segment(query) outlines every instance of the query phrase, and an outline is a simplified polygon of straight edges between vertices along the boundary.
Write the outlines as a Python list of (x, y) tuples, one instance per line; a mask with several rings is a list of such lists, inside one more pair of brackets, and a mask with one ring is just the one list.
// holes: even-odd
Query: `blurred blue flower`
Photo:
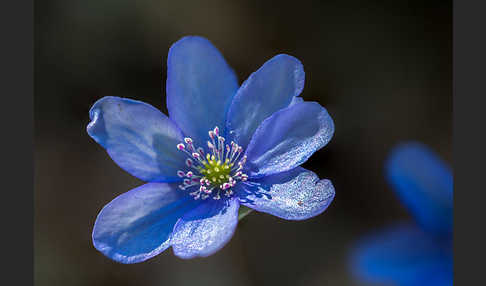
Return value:
[(400, 199), (412, 214), (416, 223), (401, 223), (378, 232), (368, 235), (360, 241), (352, 252), (351, 263), (352, 270), (356, 277), (366, 282), (390, 285), (426, 285), (430, 286), (447, 285), (452, 285), (453, 279), (452, 267), (453, 263), (452, 249), (453, 179), (451, 170), (430, 150), (424, 145), (414, 142), (409, 142), (398, 146), (392, 152), (386, 163), (386, 178)]
[(169, 49), (166, 89), (169, 118), (155, 108), (143, 102), (117, 97), (105, 97), (97, 101), (90, 110), (90, 122), (87, 128), (89, 135), (102, 146), (119, 166), (134, 176), (148, 183), (119, 196), (105, 206), (96, 219), (92, 236), (94, 246), (106, 256), (121, 263), (136, 263), (149, 259), (171, 246), (175, 254), (182, 258), (205, 257), (221, 249), (231, 238), (237, 225), (240, 205), (290, 220), (302, 220), (321, 214), (334, 199), (334, 188), (329, 180), (320, 180), (315, 173), (300, 167), (313, 153), (327, 144), (334, 133), (334, 123), (326, 110), (316, 102), (305, 102), (299, 97), (304, 85), (304, 70), (300, 61), (289, 55), (280, 54), (269, 60), (239, 87), (236, 76), (217, 49), (206, 39), (199, 37), (183, 37)]

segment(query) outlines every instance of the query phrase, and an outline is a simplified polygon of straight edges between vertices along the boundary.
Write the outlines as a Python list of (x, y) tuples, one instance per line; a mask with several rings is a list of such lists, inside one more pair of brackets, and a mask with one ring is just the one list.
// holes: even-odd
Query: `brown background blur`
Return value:
[[(280, 285), (359, 285), (350, 277), (346, 260), (351, 244), (363, 234), (409, 216), (390, 190), (383, 178), (383, 162), (391, 147), (403, 140), (420, 140), (435, 149), (447, 162), (451, 162), (452, 106), (451, 81), (451, 1), (445, 1), (306, 1), (210, 1), (46, 0), (35, 3), (35, 285), (148, 285)], [(174, 256), (171, 249), (146, 262), (133, 265), (116, 264), (95, 250), (91, 242), (92, 227), (99, 210), (116, 196), (143, 183), (120, 169), (86, 133), (89, 107), (98, 99), (107, 95), (127, 97), (148, 102), (166, 112), (165, 101), (166, 56), (170, 45), (184, 35), (201, 35), (211, 40), (238, 74), (240, 82), (278, 52), (291, 54), (303, 62), (307, 74), (302, 98), (319, 102), (328, 109), (336, 124), (335, 135), (329, 144), (314, 155), (303, 166), (332, 181), (336, 189), (336, 199), (323, 214), (307, 221), (291, 222), (255, 212), (241, 221), (232, 240), (219, 253), (204, 259), (182, 260)]]

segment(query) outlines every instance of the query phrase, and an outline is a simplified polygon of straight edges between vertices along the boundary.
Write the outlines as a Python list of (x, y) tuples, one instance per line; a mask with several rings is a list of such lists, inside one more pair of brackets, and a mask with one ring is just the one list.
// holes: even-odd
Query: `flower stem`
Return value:
[(246, 216), (254, 210), (245, 206), (240, 206), (239, 210), (238, 219), (239, 221), (243, 219)]

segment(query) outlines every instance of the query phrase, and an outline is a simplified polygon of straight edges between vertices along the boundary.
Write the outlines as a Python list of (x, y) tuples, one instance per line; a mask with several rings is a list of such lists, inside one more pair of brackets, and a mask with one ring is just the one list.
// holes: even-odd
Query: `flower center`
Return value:
[(183, 183), (178, 187), (182, 190), (195, 186), (200, 187), (189, 194), (196, 199), (208, 199), (211, 195), (213, 199), (217, 200), (221, 199), (221, 194), (230, 197), (233, 193), (232, 189), (238, 181), (246, 181), (249, 177), (241, 171), (246, 161), (246, 156), (240, 157), (243, 152), (243, 148), (232, 141), (231, 144), (225, 144), (225, 139), (219, 135), (219, 128), (215, 126), (214, 130), (210, 130), (208, 133), (211, 140), (207, 141), (208, 153), (203, 148), (194, 146), (191, 138), (184, 138), (184, 143), (177, 144), (177, 149), (185, 153), (188, 157), (185, 162), (187, 167), (193, 169), (186, 172), (181, 170), (176, 172), (179, 177), (184, 178)]
[(228, 181), (231, 173), (231, 168), (234, 164), (229, 162), (229, 158), (224, 162), (219, 161), (221, 160), (216, 160), (215, 156), (210, 156), (208, 153), (206, 156), (207, 162), (203, 162), (204, 167), (199, 167), (200, 173), (205, 175), (205, 176), (209, 181), (211, 185), (218, 185)]

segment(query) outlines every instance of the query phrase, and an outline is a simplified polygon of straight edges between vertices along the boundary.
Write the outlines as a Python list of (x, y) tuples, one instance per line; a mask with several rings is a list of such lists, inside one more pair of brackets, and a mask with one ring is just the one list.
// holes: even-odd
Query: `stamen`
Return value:
[(193, 161), (192, 160), (188, 158), (187, 160), (186, 158), (186, 164), (188, 167), (192, 167), (193, 163)]
[(210, 142), (208, 140), (207, 144), (209, 149), (210, 148), (211, 150), (214, 149), (214, 145)]
[(205, 155), (203, 148), (200, 147), (197, 149), (198, 153), (202, 156), (200, 157), (204, 157), (204, 153)]
[(229, 197), (233, 194), (232, 189), (238, 181), (246, 181), (249, 177), (242, 172), (244, 164), (246, 163), (246, 155), (241, 158), (239, 157), (243, 152), (243, 148), (231, 140), (230, 144), (225, 144), (225, 138), (220, 135), (219, 127), (216, 127), (208, 132), (211, 141), (207, 141), (208, 153), (202, 148), (193, 145), (193, 140), (188, 137), (184, 137), (184, 143), (177, 144), (177, 149), (183, 152), (188, 156), (185, 160), (186, 166), (195, 170), (186, 172), (181, 170), (177, 171), (177, 175), (183, 179), (183, 183), (178, 187), (182, 190), (187, 190), (190, 188), (199, 186), (189, 194), (196, 200), (200, 199), (205, 200), (211, 196), (215, 200), (220, 200), (222, 195)]

